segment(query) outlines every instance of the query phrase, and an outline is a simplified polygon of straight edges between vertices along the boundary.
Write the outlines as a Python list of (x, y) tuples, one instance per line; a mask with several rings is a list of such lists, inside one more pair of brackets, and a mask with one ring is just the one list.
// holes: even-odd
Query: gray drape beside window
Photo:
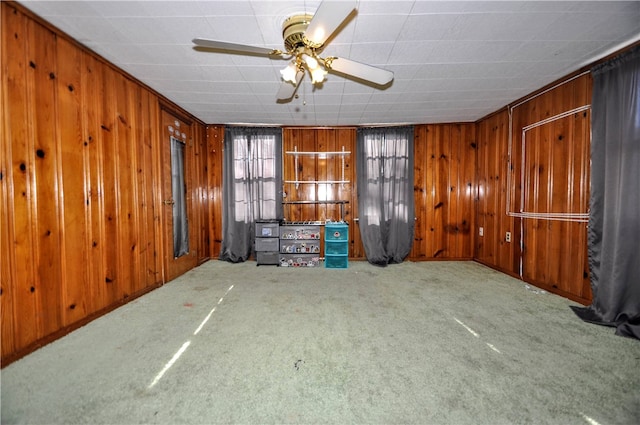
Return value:
[(637, 246), (640, 235), (640, 46), (625, 54), (593, 68), (591, 165), (590, 212), (588, 233), (589, 255), (593, 301), (589, 308), (572, 308), (583, 320), (599, 324), (616, 327), (616, 334), (640, 339), (640, 251)]
[(223, 162), (223, 236), (220, 259), (232, 262), (246, 261), (252, 255), (256, 220), (279, 220), (283, 217), (282, 194), (282, 132), (280, 128), (226, 127), (225, 132)]
[(361, 128), (357, 130), (357, 140), (356, 153), (359, 227), (363, 244), (368, 261), (373, 264), (385, 266), (394, 263), (401, 263), (411, 250), (414, 237), (415, 218), (414, 203), (414, 131), (412, 126), (390, 128)]
[(183, 142), (171, 136), (171, 174), (173, 206), (172, 210), (173, 218), (173, 237), (174, 259), (189, 253), (189, 233), (187, 217), (186, 191), (184, 163), (184, 150), (185, 146)]

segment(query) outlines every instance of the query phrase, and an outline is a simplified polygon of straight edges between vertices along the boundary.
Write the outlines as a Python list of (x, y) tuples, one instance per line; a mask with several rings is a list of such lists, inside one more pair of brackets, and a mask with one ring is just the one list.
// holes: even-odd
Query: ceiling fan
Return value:
[(291, 59), (290, 63), (280, 71), (283, 81), (277, 94), (277, 100), (282, 101), (288, 101), (293, 98), (306, 72), (308, 72), (313, 85), (322, 85), (329, 70), (345, 76), (367, 81), (379, 86), (383, 86), (393, 81), (393, 72), (366, 64), (347, 59), (335, 57), (319, 57), (329, 38), (356, 8), (356, 0), (335, 1), (324, 0), (313, 15), (305, 13), (297, 14), (288, 17), (283, 24), (283, 35), (285, 51), (262, 47), (198, 38), (192, 40), (196, 47), (220, 51), (224, 51), (250, 55), (262, 55), (275, 59)]

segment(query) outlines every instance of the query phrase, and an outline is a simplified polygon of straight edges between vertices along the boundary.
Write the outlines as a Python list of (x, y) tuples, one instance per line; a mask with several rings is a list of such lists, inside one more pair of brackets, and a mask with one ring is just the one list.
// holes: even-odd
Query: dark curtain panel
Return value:
[(184, 150), (185, 146), (183, 142), (171, 136), (171, 167), (172, 197), (174, 202), (172, 210), (173, 216), (173, 237), (174, 257), (176, 258), (189, 253), (189, 232), (187, 218), (186, 187), (184, 173)]
[(414, 136), (413, 126), (390, 128), (361, 128), (357, 130), (357, 145), (356, 150), (359, 227), (367, 259), (370, 263), (383, 266), (394, 263), (401, 263), (410, 252), (414, 237), (415, 218), (413, 189), (414, 183)]
[(592, 69), (593, 79), (591, 165), (591, 190), (589, 228), (588, 233), (589, 257), (593, 303), (587, 308), (573, 308), (577, 315), (586, 321), (616, 327), (616, 334), (640, 339), (640, 251), (637, 244), (640, 234), (640, 47)]
[(283, 216), (282, 195), (282, 132), (280, 128), (226, 127), (225, 132), (223, 163), (223, 236), (220, 259), (232, 262), (241, 262), (247, 260), (252, 254), (256, 220), (281, 220)]

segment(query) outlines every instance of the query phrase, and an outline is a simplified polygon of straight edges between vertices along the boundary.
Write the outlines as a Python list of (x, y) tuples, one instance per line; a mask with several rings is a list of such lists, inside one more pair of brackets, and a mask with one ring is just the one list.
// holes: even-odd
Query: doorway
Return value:
[(191, 123), (163, 109), (162, 114), (162, 180), (164, 256), (165, 281), (169, 281), (196, 266), (197, 258), (195, 244), (192, 239), (194, 232), (190, 228), (193, 221), (192, 189), (193, 181), (193, 145), (191, 131)]

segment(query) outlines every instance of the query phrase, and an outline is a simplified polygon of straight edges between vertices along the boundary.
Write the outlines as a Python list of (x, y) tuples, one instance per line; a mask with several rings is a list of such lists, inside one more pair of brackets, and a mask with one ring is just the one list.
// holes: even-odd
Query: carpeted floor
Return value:
[(54, 424), (197, 423), (277, 423), (562, 424), (640, 424), (640, 341), (614, 336), (613, 329), (582, 323), (568, 307), (574, 303), (472, 262), (435, 262), (407, 263), (382, 268), (354, 261), (346, 271), (317, 268), (292, 269), (211, 261), (5, 368), (0, 372), (2, 423)]

